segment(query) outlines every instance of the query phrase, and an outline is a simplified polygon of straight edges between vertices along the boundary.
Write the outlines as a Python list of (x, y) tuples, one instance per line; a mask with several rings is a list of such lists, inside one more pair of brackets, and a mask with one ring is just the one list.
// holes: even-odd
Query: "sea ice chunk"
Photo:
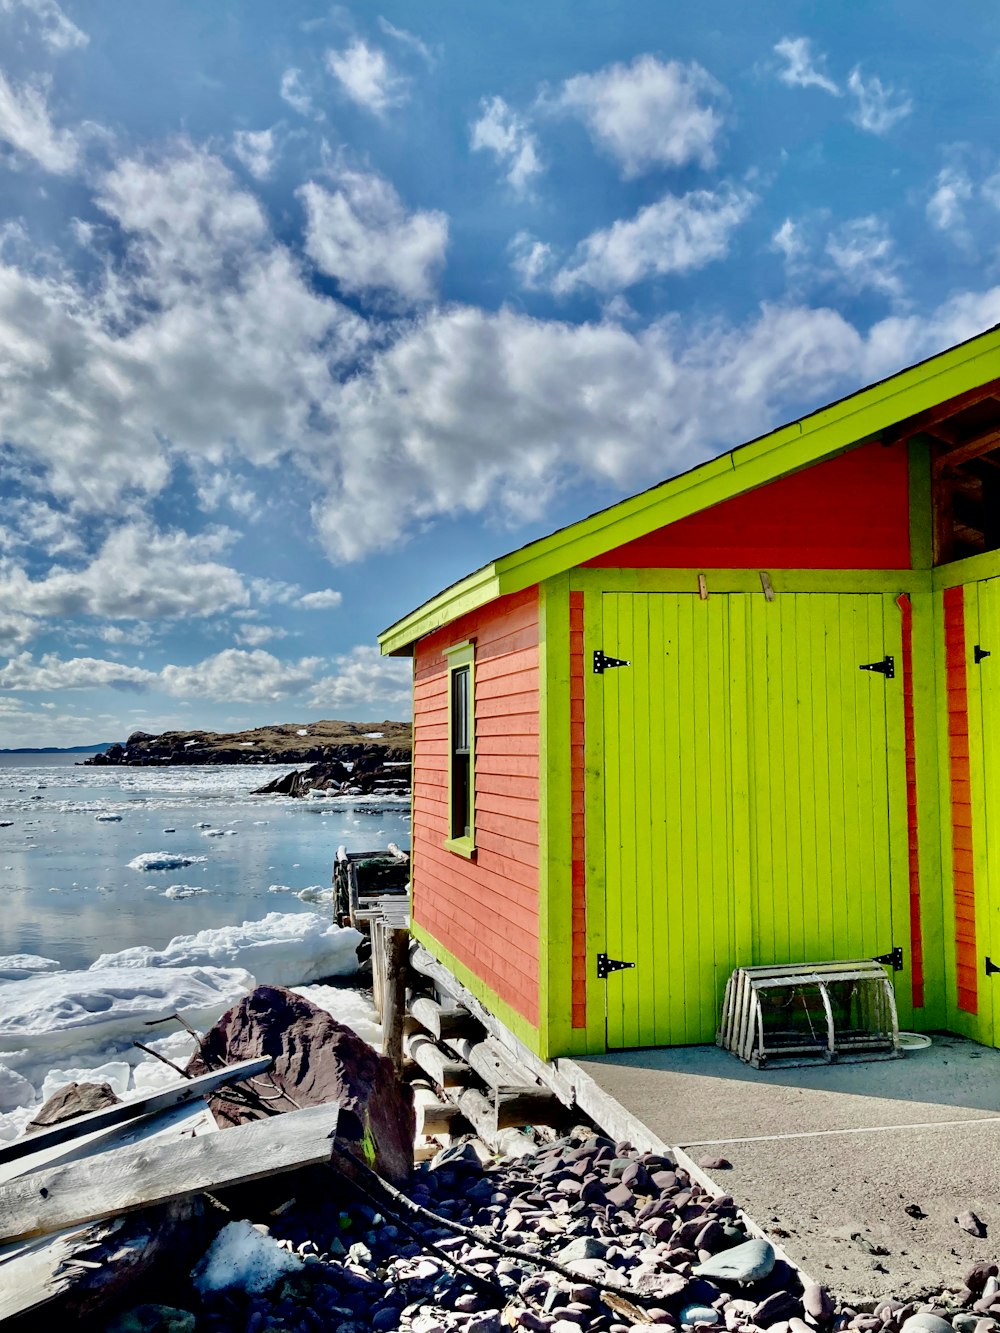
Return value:
[(117, 1097), (123, 1098), (128, 1090), (131, 1068), (127, 1061), (107, 1061), (93, 1068), (64, 1068), (51, 1069), (46, 1075), (41, 1088), (41, 1097), (43, 1102), (60, 1089), (74, 1082), (107, 1083)]
[(129, 868), (144, 872), (182, 868), (189, 865), (207, 862), (208, 857), (201, 855), (187, 855), (163, 851), (140, 854), (128, 863)]
[(216, 1236), (212, 1244), (193, 1272), (194, 1285), (201, 1293), (236, 1288), (252, 1293), (262, 1293), (285, 1274), (301, 1269), (305, 1264), (299, 1256), (280, 1247), (272, 1237), (256, 1229), (249, 1221), (241, 1220), (226, 1225)]
[(0, 955), (0, 981), (8, 981), (19, 980), (36, 974), (60, 970), (61, 965), (58, 961), (36, 955), (26, 954), (16, 954), (14, 955)]
[(142, 945), (99, 956), (91, 970), (147, 968), (184, 968), (204, 966), (245, 969), (253, 974), (257, 984), (293, 985), (310, 983), (324, 977), (352, 975), (357, 969), (356, 949), (363, 936), (352, 928), (333, 925), (324, 914), (310, 912), (269, 913), (260, 920), (216, 928), (207, 928), (192, 935), (177, 936), (161, 951)]
[(0, 1064), (0, 1112), (8, 1112), (16, 1109), (33, 1105), (35, 1101), (35, 1091), (33, 1085), (20, 1074), (4, 1064)]

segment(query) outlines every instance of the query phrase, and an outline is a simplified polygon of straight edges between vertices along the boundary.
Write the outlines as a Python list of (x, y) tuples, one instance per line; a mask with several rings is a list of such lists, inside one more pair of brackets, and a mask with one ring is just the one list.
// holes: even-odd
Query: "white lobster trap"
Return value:
[(841, 962), (810, 963), (736, 968), (727, 984), (717, 1044), (757, 1068), (826, 1062), (896, 1058), (902, 1055), (893, 987), (887, 969), (877, 960), (856, 960)]

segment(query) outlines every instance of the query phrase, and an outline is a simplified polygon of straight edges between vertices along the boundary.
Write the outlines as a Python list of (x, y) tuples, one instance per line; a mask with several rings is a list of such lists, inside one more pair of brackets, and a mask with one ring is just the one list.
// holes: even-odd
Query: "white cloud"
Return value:
[(857, 292), (870, 289), (892, 297), (899, 297), (902, 293), (902, 284), (898, 271), (898, 263), (892, 238), (884, 221), (873, 215), (846, 222), (828, 237), (825, 250), (840, 276), (851, 290)]
[(317, 667), (321, 665), (322, 659), (314, 657), (304, 658), (297, 662), (283, 661), (260, 649), (249, 651), (227, 649), (193, 666), (165, 666), (158, 675), (165, 692), (180, 698), (205, 698), (227, 702), (252, 702), (275, 701), (300, 693), (313, 684)]
[(719, 104), (725, 96), (722, 86), (697, 63), (663, 62), (649, 54), (636, 57), (629, 65), (615, 63), (595, 73), (566, 79), (552, 105), (581, 118), (594, 140), (618, 162), (626, 179), (656, 168), (679, 167), (694, 162), (708, 168), (715, 162), (715, 143), (724, 122)]
[(435, 63), (434, 54), (422, 40), (414, 34), (404, 29), (398, 28), (380, 15), (378, 21), (381, 31), (395, 40), (418, 53), (430, 67)]
[(55, 654), (46, 654), (36, 663), (30, 653), (23, 653), (12, 658), (5, 667), (0, 667), (0, 689), (32, 691), (54, 691), (68, 689), (92, 689), (107, 688), (137, 690), (145, 690), (157, 680), (156, 673), (115, 662), (87, 657), (64, 659)]
[(22, 19), (28, 27), (34, 29), (44, 44), (53, 54), (59, 55), (87, 46), (90, 37), (67, 17), (55, 0), (0, 0), (0, 14)]
[(926, 215), (932, 226), (941, 231), (955, 231), (961, 228), (965, 220), (965, 206), (974, 198), (973, 182), (962, 168), (955, 166), (947, 166), (940, 171), (935, 180), (935, 187), (926, 207)]
[(384, 115), (386, 111), (401, 104), (406, 98), (406, 80), (396, 74), (382, 50), (358, 38), (343, 50), (330, 49), (326, 53), (326, 64), (331, 74), (337, 79), (346, 95), (354, 102), (378, 116)]
[(335, 658), (336, 673), (318, 680), (310, 693), (310, 702), (315, 708), (337, 710), (379, 705), (399, 710), (401, 714), (408, 715), (411, 704), (411, 665), (409, 661), (381, 657), (376, 647), (363, 645)]
[(30, 642), (38, 632), (38, 623), (34, 618), (14, 610), (0, 609), (0, 654), (10, 655)]
[(249, 594), (237, 572), (213, 559), (229, 542), (225, 533), (191, 537), (181, 532), (158, 532), (145, 523), (126, 523), (109, 534), (97, 555), (86, 566), (72, 571), (55, 567), (44, 577), (31, 580), (19, 566), (0, 562), (0, 611), (25, 613), (38, 617), (94, 616), (109, 619), (156, 619), (209, 615), (249, 604)]
[(896, 124), (911, 114), (913, 107), (912, 101), (888, 85), (884, 85), (876, 75), (866, 79), (861, 72), (860, 66), (856, 66), (851, 72), (848, 79), (848, 89), (858, 103), (850, 119), (861, 129), (880, 136), (887, 134)]
[(236, 131), (233, 136), (234, 154), (255, 179), (264, 180), (270, 175), (274, 165), (276, 147), (274, 131), (270, 128), (262, 131)]
[(283, 639), (288, 637), (288, 632), (282, 628), (270, 626), (251, 624), (245, 624), (237, 630), (236, 637), (239, 642), (249, 647), (256, 648), (275, 639)]
[(311, 181), (298, 190), (307, 214), (306, 251), (322, 272), (334, 277), (345, 292), (387, 291), (407, 302), (431, 299), (439, 269), (443, 264), (448, 242), (448, 219), (444, 213), (429, 210), (407, 213), (391, 184), (377, 175), (343, 168), (337, 173), (337, 187), (332, 193)]
[(311, 116), (313, 111), (312, 98), (304, 83), (301, 69), (292, 67), (283, 72), (280, 87), (280, 97), (299, 114), (305, 117)]
[(258, 517), (262, 510), (256, 494), (251, 486), (225, 469), (209, 471), (203, 476), (204, 469), (196, 466), (196, 493), (199, 506), (204, 512), (213, 513), (224, 506), (246, 518)]
[(795, 263), (804, 255), (808, 247), (802, 235), (801, 227), (790, 218), (786, 218), (782, 224), (772, 236), (772, 247), (783, 255), (787, 263)]
[(18, 88), (0, 70), (0, 141), (35, 160), (44, 169), (55, 174), (68, 174), (77, 167), (81, 153), (81, 144), (78, 135), (67, 130), (56, 130), (51, 121), (44, 89), (40, 85), (25, 84)]
[(298, 606), (305, 609), (314, 610), (323, 610), (335, 608), (341, 605), (343, 598), (342, 592), (329, 588), (305, 594), (298, 599)]
[(826, 57), (813, 55), (810, 39), (803, 37), (794, 38), (784, 37), (774, 47), (775, 53), (786, 61), (785, 67), (778, 71), (778, 79), (790, 87), (817, 87), (835, 96), (841, 95), (841, 91), (837, 84), (821, 70)]
[(565, 294), (585, 284), (610, 293), (652, 277), (692, 271), (727, 255), (731, 233), (745, 221), (756, 199), (749, 191), (725, 186), (717, 191), (698, 190), (681, 197), (669, 194), (640, 210), (633, 219), (616, 221), (611, 227), (594, 232), (581, 243), (570, 262), (556, 274), (551, 286), (556, 293)]
[(548, 286), (554, 272), (558, 266), (556, 252), (552, 246), (538, 240), (527, 231), (517, 232), (509, 244), (508, 251), (511, 256), (511, 266), (517, 275), (521, 286), (529, 290), (539, 290)]
[(504, 170), (505, 179), (517, 193), (522, 194), (529, 189), (533, 178), (542, 170), (538, 149), (537, 139), (524, 119), (510, 107), (502, 97), (496, 96), (481, 101), (481, 116), (471, 125), (471, 147), (473, 151), (490, 150)]
[(14, 657), (0, 671), (0, 689), (34, 692), (107, 688), (163, 692), (180, 699), (208, 699), (229, 702), (253, 702), (276, 701), (302, 692), (314, 684), (322, 659), (313, 657), (283, 662), (263, 650), (228, 649), (189, 666), (167, 665), (158, 672), (101, 659), (87, 657), (64, 659), (50, 652), (37, 661), (27, 652)]

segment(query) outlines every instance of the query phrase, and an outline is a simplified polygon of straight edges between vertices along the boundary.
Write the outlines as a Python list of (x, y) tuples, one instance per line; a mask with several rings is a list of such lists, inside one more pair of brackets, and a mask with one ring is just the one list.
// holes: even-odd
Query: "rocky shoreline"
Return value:
[(155, 735), (139, 731), (132, 733), (124, 744), (116, 744), (84, 761), (86, 766), (147, 766), (249, 764), (351, 763), (365, 757), (379, 757), (384, 762), (409, 762), (411, 755), (411, 724), (393, 721), (362, 723), (324, 720), (305, 724), (282, 724), (231, 733), (196, 731), (170, 731)]

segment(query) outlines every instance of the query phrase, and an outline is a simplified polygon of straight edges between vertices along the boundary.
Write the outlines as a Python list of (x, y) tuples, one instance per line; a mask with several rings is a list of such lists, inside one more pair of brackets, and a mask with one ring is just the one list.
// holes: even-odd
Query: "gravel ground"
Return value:
[[(584, 1127), (529, 1154), (483, 1165), (470, 1143), (450, 1148), (417, 1170), (405, 1194), (413, 1203), (445, 1220), (416, 1219), (397, 1202), (346, 1201), (341, 1187), (258, 1228), (298, 1266), (257, 1294), (240, 1285), (199, 1294), (192, 1283), (178, 1284), (171, 1314), (162, 1306), (134, 1310), (107, 1326), (117, 1332), (245, 1330), (249, 1333), (294, 1333), (298, 1330), (395, 1333), (501, 1333), (506, 1326), (541, 1333), (623, 1333), (655, 1323), (675, 1328), (766, 1329), (779, 1333), (856, 1329), (863, 1333), (999, 1333), (1000, 1293), (995, 1266), (977, 1265), (962, 1292), (940, 1293), (922, 1305), (887, 1299), (868, 1310), (839, 1308), (823, 1288), (808, 1285), (763, 1241), (748, 1239), (731, 1198), (706, 1194), (667, 1156), (642, 1153)], [(451, 1222), (476, 1229), (476, 1236), (456, 1234)], [(398, 1219), (404, 1216), (420, 1234), (416, 1240)]]

